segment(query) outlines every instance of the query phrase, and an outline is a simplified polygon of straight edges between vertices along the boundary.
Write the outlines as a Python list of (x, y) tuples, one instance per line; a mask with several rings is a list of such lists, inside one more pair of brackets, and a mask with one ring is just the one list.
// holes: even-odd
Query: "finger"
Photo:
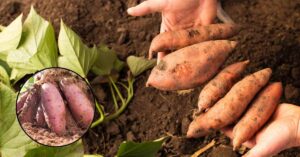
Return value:
[(207, 25), (212, 24), (217, 14), (217, 0), (203, 0), (199, 3), (203, 3), (199, 5), (201, 5), (201, 10), (200, 21), (201, 19), (200, 23), (203, 25)]
[(166, 1), (164, 0), (147, 0), (138, 5), (134, 7), (132, 7), (127, 10), (128, 14), (132, 15), (133, 16), (141, 16), (152, 13), (162, 11), (162, 10), (164, 7), (166, 3)]
[[(158, 52), (157, 57), (157, 63), (158, 65), (161, 60), (165, 55), (165, 53), (163, 52)], [(162, 21), (160, 29), (160, 33), (166, 32), (166, 30), (167, 32), (166, 27), (165, 25)]]
[(233, 128), (231, 127), (225, 127), (227, 128), (222, 128), (221, 131), (228, 137), (232, 139), (233, 137)]
[[(221, 130), (225, 135), (231, 139), (233, 139), (233, 128), (231, 127), (225, 127), (227, 128), (222, 128)], [(250, 148), (254, 147), (255, 143), (255, 141), (256, 140), (252, 139), (242, 144), (248, 148)]]
[(157, 55), (157, 63), (158, 65), (161, 60), (165, 55), (165, 53), (163, 52), (159, 52)]

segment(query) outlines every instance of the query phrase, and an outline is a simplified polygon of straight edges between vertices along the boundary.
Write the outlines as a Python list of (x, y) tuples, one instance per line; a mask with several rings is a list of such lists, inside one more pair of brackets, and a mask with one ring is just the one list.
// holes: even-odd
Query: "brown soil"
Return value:
[[(246, 59), (251, 59), (251, 64), (246, 73), (254, 72), (265, 67), (271, 67), (274, 72), (272, 80), (282, 81), (285, 87), (285, 95), (282, 101), (291, 103), (300, 104), (300, 35), (300, 0), (225, 0), (224, 5), (225, 10), (236, 22), (246, 27), (236, 38), (241, 43), (227, 62), (227, 64)], [(223, 144), (229, 145), (228, 139), (219, 133), (215, 133), (203, 138), (192, 140), (182, 138), (190, 121), (192, 110), (196, 105), (199, 88), (190, 93), (185, 95), (169, 92), (163, 92), (150, 88), (145, 88), (145, 82), (149, 72), (139, 77), (135, 85), (135, 96), (125, 112), (118, 119), (103, 126), (98, 127), (89, 131), (84, 138), (85, 153), (98, 153), (107, 156), (114, 156), (120, 143), (125, 140), (141, 141), (156, 139), (168, 133), (175, 135), (160, 151), (159, 156), (187, 156), (214, 139)], [(159, 32), (160, 16), (156, 14), (143, 17), (129, 17), (126, 13), (126, 8), (137, 4), (140, 0), (108, 0), (104, 1), (98, 0), (50, 0), (46, 1), (32, 0), (24, 0), (20, 3), (15, 0), (4, 0), (0, 5), (0, 24), (7, 24), (21, 12), (28, 13), (30, 6), (34, 5), (40, 14), (54, 24), (57, 33), (59, 29), (59, 23), (61, 18), (79, 34), (86, 42), (90, 44), (103, 42), (116, 50), (120, 58), (124, 59), (129, 55), (145, 56), (148, 50), (151, 39)], [(216, 146), (202, 156), (235, 156), (230, 147)], [(300, 153), (300, 149), (290, 149), (283, 152), (278, 156), (295, 156)]]
[(59, 136), (50, 130), (51, 129), (38, 127), (34, 125), (33, 125), (30, 123), (25, 123), (21, 125), (23, 126), (22, 127), (31, 138), (36, 141), (44, 145), (49, 146), (62, 146), (67, 145), (76, 141), (84, 134), (85, 130), (78, 130), (78, 129), (73, 133), (69, 135), (61, 136)]

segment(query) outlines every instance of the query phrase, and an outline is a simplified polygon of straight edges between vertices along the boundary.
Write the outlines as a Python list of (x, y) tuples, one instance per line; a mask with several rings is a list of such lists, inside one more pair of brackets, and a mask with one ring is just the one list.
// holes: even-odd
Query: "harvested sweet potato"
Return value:
[(162, 33), (156, 36), (152, 41), (150, 47), (149, 54), (149, 58), (151, 59), (154, 53), (170, 51), (177, 50), (184, 47), (198, 43), (211, 40), (226, 39), (231, 37), (235, 35), (240, 31), (240, 27), (238, 25), (232, 24), (211, 24), (213, 25), (204, 26), (200, 26), (193, 28), (186, 29), (174, 31), (170, 31)]
[(45, 113), (45, 119), (49, 128), (53, 131), (58, 135), (64, 135), (66, 131), (66, 107), (64, 103), (64, 101), (58, 89), (54, 84), (50, 83), (44, 83), (41, 88), (41, 100), (43, 109)]
[(195, 118), (193, 122), (190, 125), (187, 134), (187, 138), (195, 138), (207, 135), (210, 131), (219, 129), (231, 124), (237, 120), (240, 117), (247, 107), (247, 106), (257, 93), (260, 89), (266, 85), (271, 75), (272, 71), (269, 67), (247, 76), (243, 79), (235, 84), (225, 96), (221, 99), (211, 108), (207, 112), (202, 114)]
[(94, 104), (89, 98), (87, 94), (75, 83), (68, 81), (68, 79), (64, 79), (60, 81), (60, 88), (62, 89), (63, 93), (65, 96), (68, 103), (68, 106), (74, 118), (79, 125), (80, 126), (84, 128), (88, 128), (91, 123), (93, 119), (94, 111), (93, 104)]
[(166, 56), (160, 61), (158, 65), (154, 67), (147, 81), (146, 86), (152, 86), (158, 89), (163, 90), (183, 90), (193, 88), (198, 86), (205, 82), (215, 75), (219, 68), (223, 63), (235, 47), (237, 42), (233, 41), (223, 40), (217, 40), (215, 41), (210, 41), (204, 42), (187, 47), (174, 52)]
[(279, 82), (275, 82), (277, 83), (272, 83), (266, 87), (259, 94), (253, 102), (249, 108), (238, 123), (235, 126), (233, 130), (233, 146), (234, 150), (235, 150), (241, 146), (241, 144), (252, 138), (252, 137), (267, 121), (271, 116), (275, 110), (279, 102), (280, 98), (282, 94), (282, 84)]
[(22, 106), (22, 110), (19, 115), (19, 119), (21, 123), (27, 123), (25, 122), (33, 123), (35, 119), (35, 113), (36, 115), (38, 105), (40, 100), (39, 93), (39, 88), (32, 88), (31, 90), (30, 88), (28, 95), (26, 99), (23, 108)]
[(18, 114), (22, 111), (22, 107), (23, 108), (28, 95), (29, 95), (29, 91), (25, 91), (25, 92), (19, 94), (17, 104), (17, 108), (16, 106), (17, 110), (17, 114)]
[(199, 112), (201, 112), (209, 108), (214, 104), (227, 93), (240, 77), (246, 68), (250, 60), (246, 60), (248, 61), (239, 62), (228, 66), (224, 69), (217, 75), (206, 85), (205, 85), (203, 89), (200, 93), (198, 101), (198, 106)]

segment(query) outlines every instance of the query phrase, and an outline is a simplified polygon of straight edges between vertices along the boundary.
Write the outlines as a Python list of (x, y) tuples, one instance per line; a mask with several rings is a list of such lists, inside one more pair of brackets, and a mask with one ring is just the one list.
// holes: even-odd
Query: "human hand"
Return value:
[[(170, 31), (192, 27), (200, 25), (207, 25), (211, 24), (214, 20), (216, 16), (217, 12), (217, 0), (160, 0), (147, 0), (142, 3), (134, 7), (128, 9), (127, 11), (130, 15), (135, 16), (141, 16), (152, 13), (157, 12), (161, 12), (162, 16), (162, 21), (161, 25), (160, 32)], [(164, 56), (164, 53), (158, 53), (158, 61)]]
[[(276, 110), (274, 114), (267, 125), (250, 140), (244, 143), (245, 146), (252, 149), (243, 156), (247, 157), (263, 157), (275, 155), (284, 150), (289, 148), (294, 147), (300, 146), (300, 107), (290, 104), (280, 104)], [(227, 128), (222, 130), (226, 135), (232, 138), (232, 128)]]

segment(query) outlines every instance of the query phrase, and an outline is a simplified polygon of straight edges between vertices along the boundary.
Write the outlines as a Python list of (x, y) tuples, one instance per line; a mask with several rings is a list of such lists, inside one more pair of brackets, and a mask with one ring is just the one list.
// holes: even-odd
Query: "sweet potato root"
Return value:
[(29, 95), (29, 91), (25, 91), (25, 92), (19, 94), (18, 100), (17, 103), (17, 114), (18, 114), (22, 111), (22, 107), (23, 108), (28, 95)]
[(275, 110), (279, 102), (280, 98), (282, 94), (282, 84), (279, 82), (275, 82), (277, 83), (272, 83), (266, 87), (259, 94), (241, 119), (235, 126), (233, 130), (233, 146), (234, 150), (235, 150), (241, 146), (241, 144), (252, 138), (251, 137), (267, 122), (267, 121), (271, 116)]
[(149, 58), (151, 59), (154, 53), (159, 52), (161, 52), (177, 50), (184, 47), (205, 41), (222, 39), (226, 39), (231, 37), (238, 33), (240, 31), (240, 27), (238, 25), (230, 24), (214, 24), (206, 26), (201, 26), (193, 28), (182, 30), (165, 32), (158, 35), (152, 40), (150, 47), (149, 54)]
[(34, 88), (30, 89), (28, 95), (26, 99), (23, 108), (22, 106), (22, 110), (19, 115), (20, 116), (18, 116), (21, 123), (29, 122), (30, 123), (34, 123), (35, 117), (35, 113), (36, 115), (38, 105), (40, 100), (39, 93), (39, 87)]
[(261, 88), (266, 85), (271, 75), (272, 71), (269, 67), (247, 76), (243, 79), (235, 84), (225, 96), (221, 99), (211, 108), (205, 113), (195, 118), (193, 122), (190, 125), (187, 134), (187, 138), (195, 138), (207, 135), (210, 131), (219, 129), (231, 124), (237, 120), (245, 110), (247, 106)]
[(44, 83), (41, 88), (41, 100), (46, 122), (50, 129), (58, 135), (64, 135), (66, 131), (66, 107), (64, 103), (64, 101), (58, 89), (54, 84), (50, 83)]
[(217, 40), (215, 41), (210, 41), (204, 42), (187, 47), (174, 52), (164, 57), (157, 66), (154, 67), (147, 81), (146, 86), (152, 86), (158, 89), (163, 90), (183, 90), (193, 88), (200, 85), (215, 75), (219, 68), (223, 63), (235, 47), (237, 43), (233, 41), (223, 40)]
[(198, 102), (198, 106), (199, 112), (201, 112), (209, 108), (214, 104), (228, 92), (236, 81), (238, 81), (238, 80), (243, 72), (246, 68), (249, 62), (249, 60), (241, 62), (240, 62), (230, 65), (224, 69), (207, 84), (200, 93)]
[(72, 82), (68, 82), (68, 79), (64, 79), (60, 81), (60, 87), (62, 90), (65, 96), (68, 103), (68, 106), (74, 118), (79, 125), (80, 126), (84, 128), (90, 127), (89, 126), (93, 119), (94, 113), (93, 102), (91, 101), (86, 93), (74, 83)]

